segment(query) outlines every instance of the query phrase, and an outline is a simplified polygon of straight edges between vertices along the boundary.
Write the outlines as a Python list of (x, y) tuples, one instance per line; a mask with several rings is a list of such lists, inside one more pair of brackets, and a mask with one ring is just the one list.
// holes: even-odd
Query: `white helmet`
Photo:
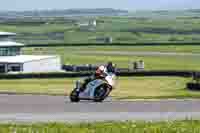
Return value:
[(102, 64), (99, 68), (99, 70), (104, 71), (105, 69), (105, 68)]

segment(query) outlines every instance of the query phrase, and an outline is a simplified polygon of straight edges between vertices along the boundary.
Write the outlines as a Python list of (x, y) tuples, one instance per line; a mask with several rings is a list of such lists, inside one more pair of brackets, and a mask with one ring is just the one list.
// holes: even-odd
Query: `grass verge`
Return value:
[(0, 127), (0, 132), (5, 133), (199, 133), (200, 131), (200, 121), (190, 120), (186, 120), (182, 121), (178, 121), (158, 122), (130, 122), (132, 121), (124, 122), (111, 122), (91, 123), (74, 124), (60, 123), (52, 123), (44, 124), (40, 123), (36, 124), (1, 124)]
[[(120, 99), (152, 99), (157, 98), (155, 99), (177, 98), (200, 98), (200, 92), (194, 91), (190, 91), (185, 88), (186, 87), (186, 83), (191, 80), (190, 78), (170, 77), (119, 77), (117, 81), (116, 87), (117, 88), (112, 91), (111, 96), (113, 96), (113, 98)], [(74, 87), (74, 84), (77, 79), (78, 78), (67, 78), (65, 79), (34, 79), (12, 80), (0, 80), (0, 93), (14, 93), (19, 94), (24, 93), (33, 94), (37, 94), (60, 95), (69, 95), (69, 94)]]

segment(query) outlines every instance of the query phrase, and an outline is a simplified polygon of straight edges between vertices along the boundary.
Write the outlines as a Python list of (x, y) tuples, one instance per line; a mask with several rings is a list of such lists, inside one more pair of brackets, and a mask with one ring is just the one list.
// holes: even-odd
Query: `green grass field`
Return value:
[[(156, 98), (160, 99), (165, 98), (199, 98), (200, 96), (200, 92), (196, 92), (190, 91), (185, 88), (186, 87), (186, 83), (192, 79), (187, 78), (169, 77), (120, 77), (117, 81), (116, 88), (112, 93), (111, 95), (115, 98), (120, 99), (144, 99), (142, 98), (149, 99)], [(43, 94), (67, 95), (68, 95), (74, 87), (75, 81), (78, 79), (74, 78), (71, 78), (73, 79), (35, 79), (13, 80), (0, 80), (0, 92), (21, 93)]]
[[(97, 23), (97, 27), (91, 29), (95, 29), (90, 32), (89, 28), (80, 27), (75, 25), (75, 22), (67, 22), (63, 21), (62, 23), (47, 24), (35, 25), (24, 25), (22, 22), (21, 26), (19, 21), (17, 25), (9, 25), (5, 23), (0, 23), (0, 30), (4, 31), (20, 33), (41, 33), (64, 32), (64, 43), (93, 43), (100, 42), (96, 40), (96, 38), (107, 37), (112, 37), (114, 43), (120, 43), (151, 42), (182, 42), (186, 41), (193, 42), (200, 42), (200, 27), (199, 29), (200, 20), (199, 18), (195, 18), (186, 17), (184, 18), (179, 16), (168, 18), (162, 18), (164, 17), (159, 18), (147, 17), (143, 17), (142, 15), (138, 18), (134, 18), (134, 14), (132, 17), (96, 17)], [(91, 18), (78, 18), (77, 22), (88, 22)], [(35, 43), (33, 39), (30, 43), (31, 37), (29, 38), (25, 38), (29, 40), (20, 39), (24, 42), (35, 44), (39, 43), (39, 42)], [(46, 42), (47, 43), (56, 43), (52, 40), (51, 42)], [(36, 40), (39, 36), (33, 36)], [(57, 22), (56, 18), (54, 18), (54, 21)], [(45, 43), (45, 41), (40, 42)]]
[[(108, 52), (129, 52), (150, 51), (159, 52), (157, 51), (166, 52), (178, 52), (197, 53), (200, 48), (199, 46), (190, 46), (192, 47), (186, 46), (181, 47), (170, 46), (172, 47), (163, 46), (153, 47), (155, 46), (147, 47), (128, 47), (116, 46), (108, 47), (110, 46), (102, 47), (104, 46), (100, 47), (95, 46), (93, 47), (59, 47), (47, 48), (43, 48), (39, 50), (35, 48), (25, 48), (23, 53), (25, 54), (56, 55), (60, 55), (62, 60), (63, 65), (64, 64), (100, 64), (108, 62), (109, 60), (114, 62), (118, 67), (122, 67), (127, 68), (130, 63), (135, 61), (142, 60), (145, 62), (145, 69), (148, 70), (200, 70), (200, 66), (199, 57), (197, 56), (143, 56), (123, 55), (113, 54)], [(102, 52), (102, 50), (104, 52), (105, 51), (109, 53), (96, 53), (94, 52)]]
[(0, 132), (3, 133), (199, 133), (200, 131), (200, 126), (199, 128), (200, 121), (190, 120), (186, 120), (182, 121), (178, 121), (158, 122), (135, 122), (131, 121), (125, 122), (111, 122), (91, 123), (74, 124), (62, 123), (50, 123), (46, 124), (42, 123), (34, 124), (1, 124), (0, 127)]
[[(136, 52), (140, 51), (145, 52), (151, 52), (149, 51), (156, 52), (168, 52), (185, 53), (200, 53), (200, 45), (181, 45), (181, 44), (177, 46), (178, 45), (160, 46), (123, 46), (123, 44), (120, 46), (110, 46), (109, 44), (102, 47), (100, 43), (99, 46), (76, 46), (58, 47), (43, 47), (41, 52), (44, 53), (60, 53), (62, 54), (70, 52), (90, 51), (108, 51), (106, 52), (113, 51), (131, 52)], [(26, 53), (33, 53), (37, 54), (38, 51), (34, 49), (38, 49), (41, 47), (36, 47), (38, 48), (23, 48)]]
[(35, 26), (28, 25), (30, 26), (18, 25), (12, 25), (0, 24), (0, 30), (3, 31), (14, 32), (19, 34), (22, 33), (42, 33), (57, 32), (63, 32), (68, 29), (72, 28), (72, 25), (70, 24), (53, 24), (47, 25), (47, 24)]

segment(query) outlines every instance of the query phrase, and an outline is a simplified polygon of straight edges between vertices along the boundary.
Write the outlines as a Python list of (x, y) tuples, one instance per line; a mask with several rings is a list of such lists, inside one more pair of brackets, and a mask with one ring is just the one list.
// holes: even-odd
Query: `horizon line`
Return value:
[(83, 10), (87, 9), (91, 10), (100, 9), (108, 9), (119, 10), (131, 12), (144, 11), (180, 11), (195, 10), (200, 10), (200, 8), (192, 8), (176, 9), (132, 9), (134, 10), (128, 9), (124, 9), (120, 8), (122, 9), (116, 8), (105, 8), (101, 7), (103, 8), (68, 8), (58, 9), (56, 8), (52, 9), (54, 8), (50, 9), (38, 9), (22, 10), (0, 10), (0, 12), (27, 12), (42, 11), (55, 11), (70, 10)]

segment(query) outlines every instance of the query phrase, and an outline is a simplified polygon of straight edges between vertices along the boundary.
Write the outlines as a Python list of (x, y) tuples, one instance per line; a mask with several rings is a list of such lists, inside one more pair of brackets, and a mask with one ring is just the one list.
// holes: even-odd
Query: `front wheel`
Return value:
[(70, 101), (73, 102), (79, 102), (80, 101), (79, 97), (79, 93), (78, 90), (77, 92), (75, 88), (71, 93), (70, 96)]
[(94, 102), (102, 102), (107, 96), (108, 98), (108, 96), (110, 93), (112, 89), (112, 87), (107, 84), (102, 84), (102, 85), (96, 88), (94, 94)]

